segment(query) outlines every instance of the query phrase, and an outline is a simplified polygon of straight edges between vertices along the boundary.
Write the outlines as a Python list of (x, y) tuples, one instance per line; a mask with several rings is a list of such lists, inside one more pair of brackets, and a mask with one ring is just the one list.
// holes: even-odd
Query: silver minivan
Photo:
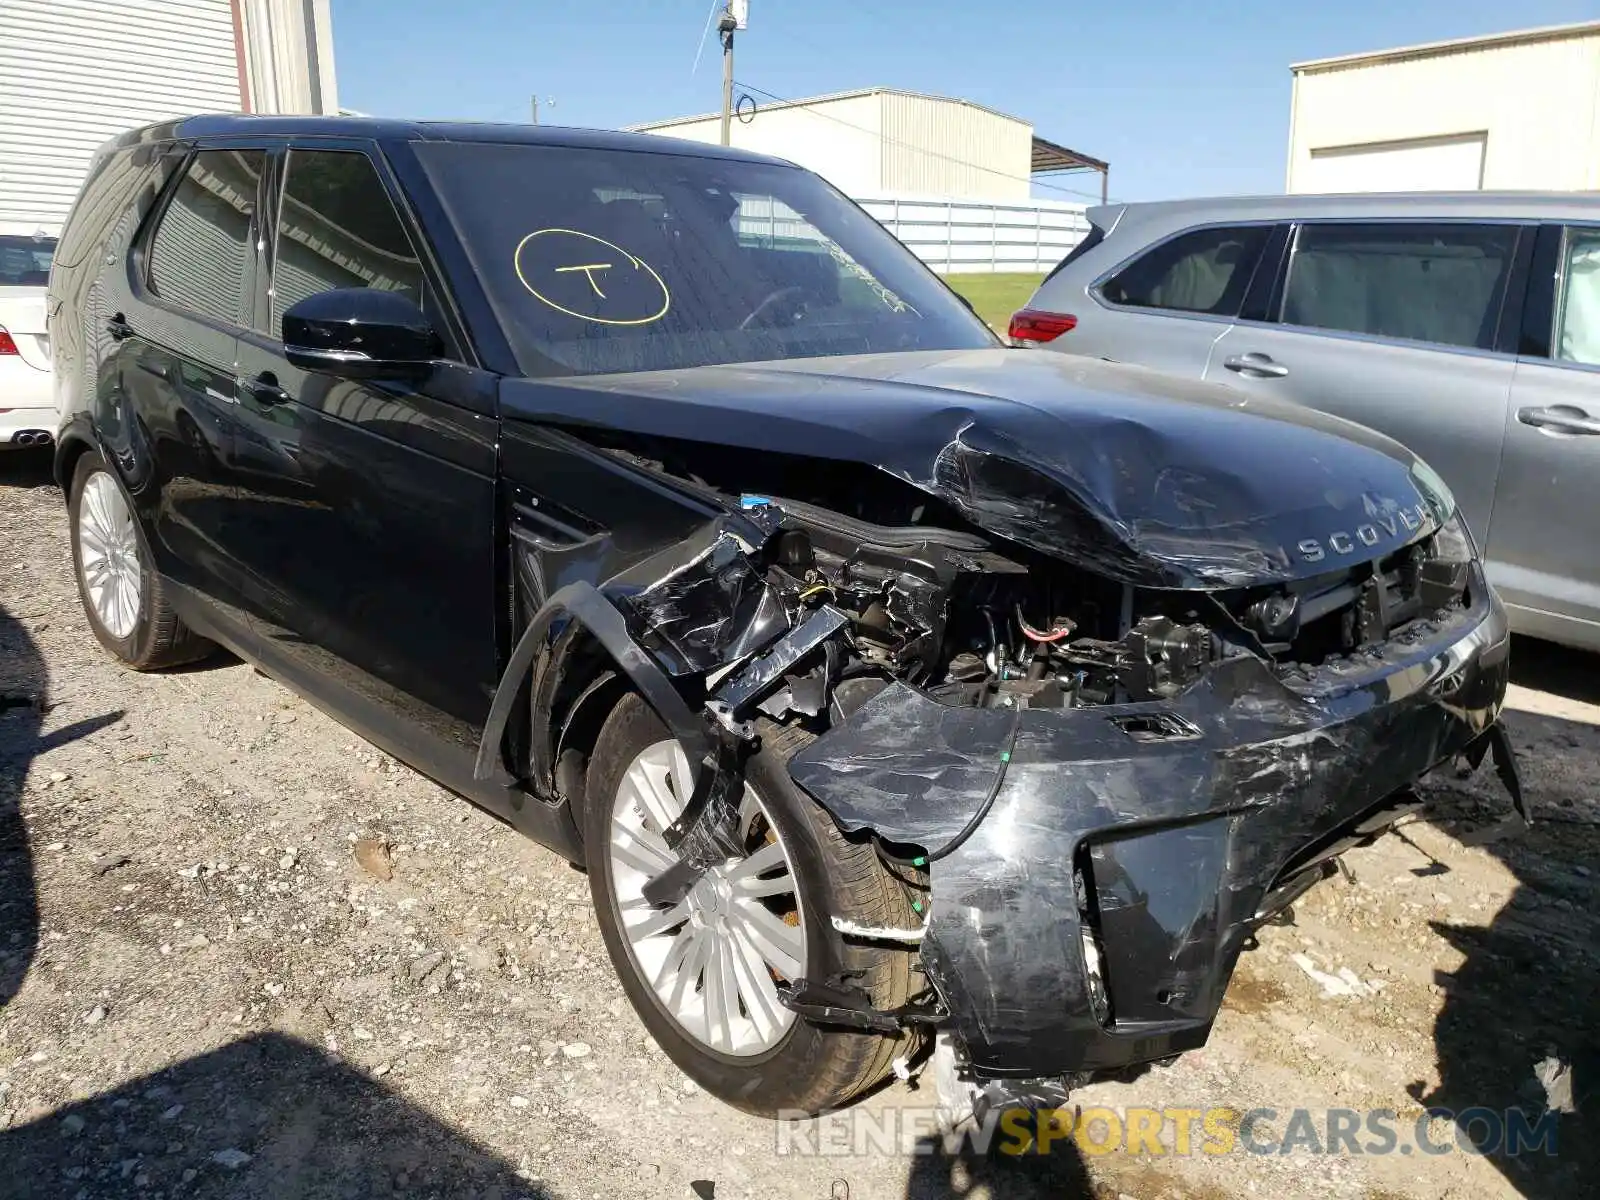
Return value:
[(1398, 439), (1427, 461), (1449, 484), (1488, 558), (1490, 575), (1520, 632), (1600, 650), (1600, 198), (1551, 194), (1471, 193), (1237, 198), (1091, 208), (1089, 237), (1048, 276), (1010, 325), (1013, 343), (1132, 363), (1229, 384), (1245, 393), (1283, 398), (1357, 421)]

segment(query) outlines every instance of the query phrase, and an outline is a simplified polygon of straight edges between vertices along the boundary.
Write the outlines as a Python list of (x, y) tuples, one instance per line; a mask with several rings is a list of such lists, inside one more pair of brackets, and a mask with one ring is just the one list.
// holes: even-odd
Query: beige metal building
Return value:
[(1317, 60), (1294, 65), (1286, 189), (1291, 192), (1507, 189), (1582, 190), (1600, 188), (1600, 22), (1587, 22)]
[(330, 113), (338, 111), (329, 0), (17, 0), (0, 1), (0, 225), (54, 231), (65, 218), (94, 149), (113, 134), (155, 120), (201, 112)]
[[(1034, 175), (1075, 171), (1099, 172), (1103, 184), (1108, 165), (1035, 136), (1031, 123), (968, 101), (879, 87), (791, 101), (759, 102), (753, 97), (741, 98), (730, 141), (737, 147), (786, 158), (821, 174), (847, 195), (858, 198), (898, 194), (1000, 202), (1028, 202)], [(720, 115), (709, 114), (634, 125), (633, 130), (714, 143), (720, 140)]]

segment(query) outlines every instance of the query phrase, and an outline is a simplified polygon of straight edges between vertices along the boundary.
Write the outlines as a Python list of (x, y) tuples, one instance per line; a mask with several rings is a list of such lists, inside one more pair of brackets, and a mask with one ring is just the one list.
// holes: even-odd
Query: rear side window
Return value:
[(244, 277), (258, 185), (264, 161), (263, 150), (215, 150), (195, 154), (153, 234), (149, 254), (149, 285), (155, 294), (166, 301), (227, 324), (239, 325), (244, 301)]
[(290, 150), (279, 218), (273, 285), (271, 331), (281, 339), (283, 312), (301, 300), (326, 290), (369, 287), (399, 292), (422, 304), (422, 268), (398, 215), (371, 159), (357, 151)]
[(1517, 233), (1511, 226), (1409, 223), (1305, 224), (1299, 231), (1286, 282), (1281, 320), (1286, 324), (1482, 349), (1492, 349)]
[(1227, 316), (1237, 315), (1271, 229), (1269, 225), (1220, 227), (1193, 230), (1158, 245), (1121, 269), (1101, 286), (1100, 293), (1109, 302), (1120, 305)]

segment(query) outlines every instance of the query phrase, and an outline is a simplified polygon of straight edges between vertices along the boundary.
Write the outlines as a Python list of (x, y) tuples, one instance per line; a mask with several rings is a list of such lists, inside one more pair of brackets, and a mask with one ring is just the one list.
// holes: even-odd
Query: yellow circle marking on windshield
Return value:
[[(648, 263), (612, 242), (592, 234), (570, 229), (552, 227), (538, 230), (526, 235), (517, 245), (513, 258), (513, 263), (518, 279), (531, 294), (551, 308), (576, 318), (596, 323), (618, 326), (634, 326), (652, 323), (665, 315), (670, 307), (670, 293), (662, 277)], [(558, 303), (542, 293), (530, 283), (523, 270), (521, 258), (524, 250), (533, 239), (550, 234), (565, 235), (584, 239), (619, 255), (630, 263), (636, 271), (641, 269), (649, 274), (660, 288), (662, 298), (660, 310), (648, 316), (624, 319), (597, 316), (577, 311)], [(578, 261), (552, 269), (558, 275), (570, 274), (585, 277), (594, 295), (603, 301), (609, 299), (602, 287), (605, 273), (617, 264), (603, 259), (590, 257), (587, 261)]]

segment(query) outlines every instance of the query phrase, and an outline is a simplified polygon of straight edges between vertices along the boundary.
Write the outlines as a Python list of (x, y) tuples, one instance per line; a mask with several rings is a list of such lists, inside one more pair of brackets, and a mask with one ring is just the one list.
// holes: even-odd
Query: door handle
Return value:
[(1223, 365), (1226, 369), (1252, 377), (1267, 378), (1280, 378), (1288, 375), (1288, 368), (1274, 361), (1270, 356), (1257, 352), (1252, 352), (1224, 359)]
[(274, 374), (270, 372), (263, 372), (252, 379), (241, 381), (241, 386), (251, 397), (264, 406), (272, 406), (292, 400), (292, 396), (279, 385)]
[(105, 329), (114, 341), (121, 341), (135, 336), (135, 330), (127, 321), (123, 313), (117, 312), (106, 323)]
[(1567, 405), (1545, 408), (1530, 407), (1519, 409), (1516, 415), (1520, 422), (1533, 427), (1563, 433), (1581, 435), (1600, 435), (1600, 419), (1589, 416), (1581, 410)]

